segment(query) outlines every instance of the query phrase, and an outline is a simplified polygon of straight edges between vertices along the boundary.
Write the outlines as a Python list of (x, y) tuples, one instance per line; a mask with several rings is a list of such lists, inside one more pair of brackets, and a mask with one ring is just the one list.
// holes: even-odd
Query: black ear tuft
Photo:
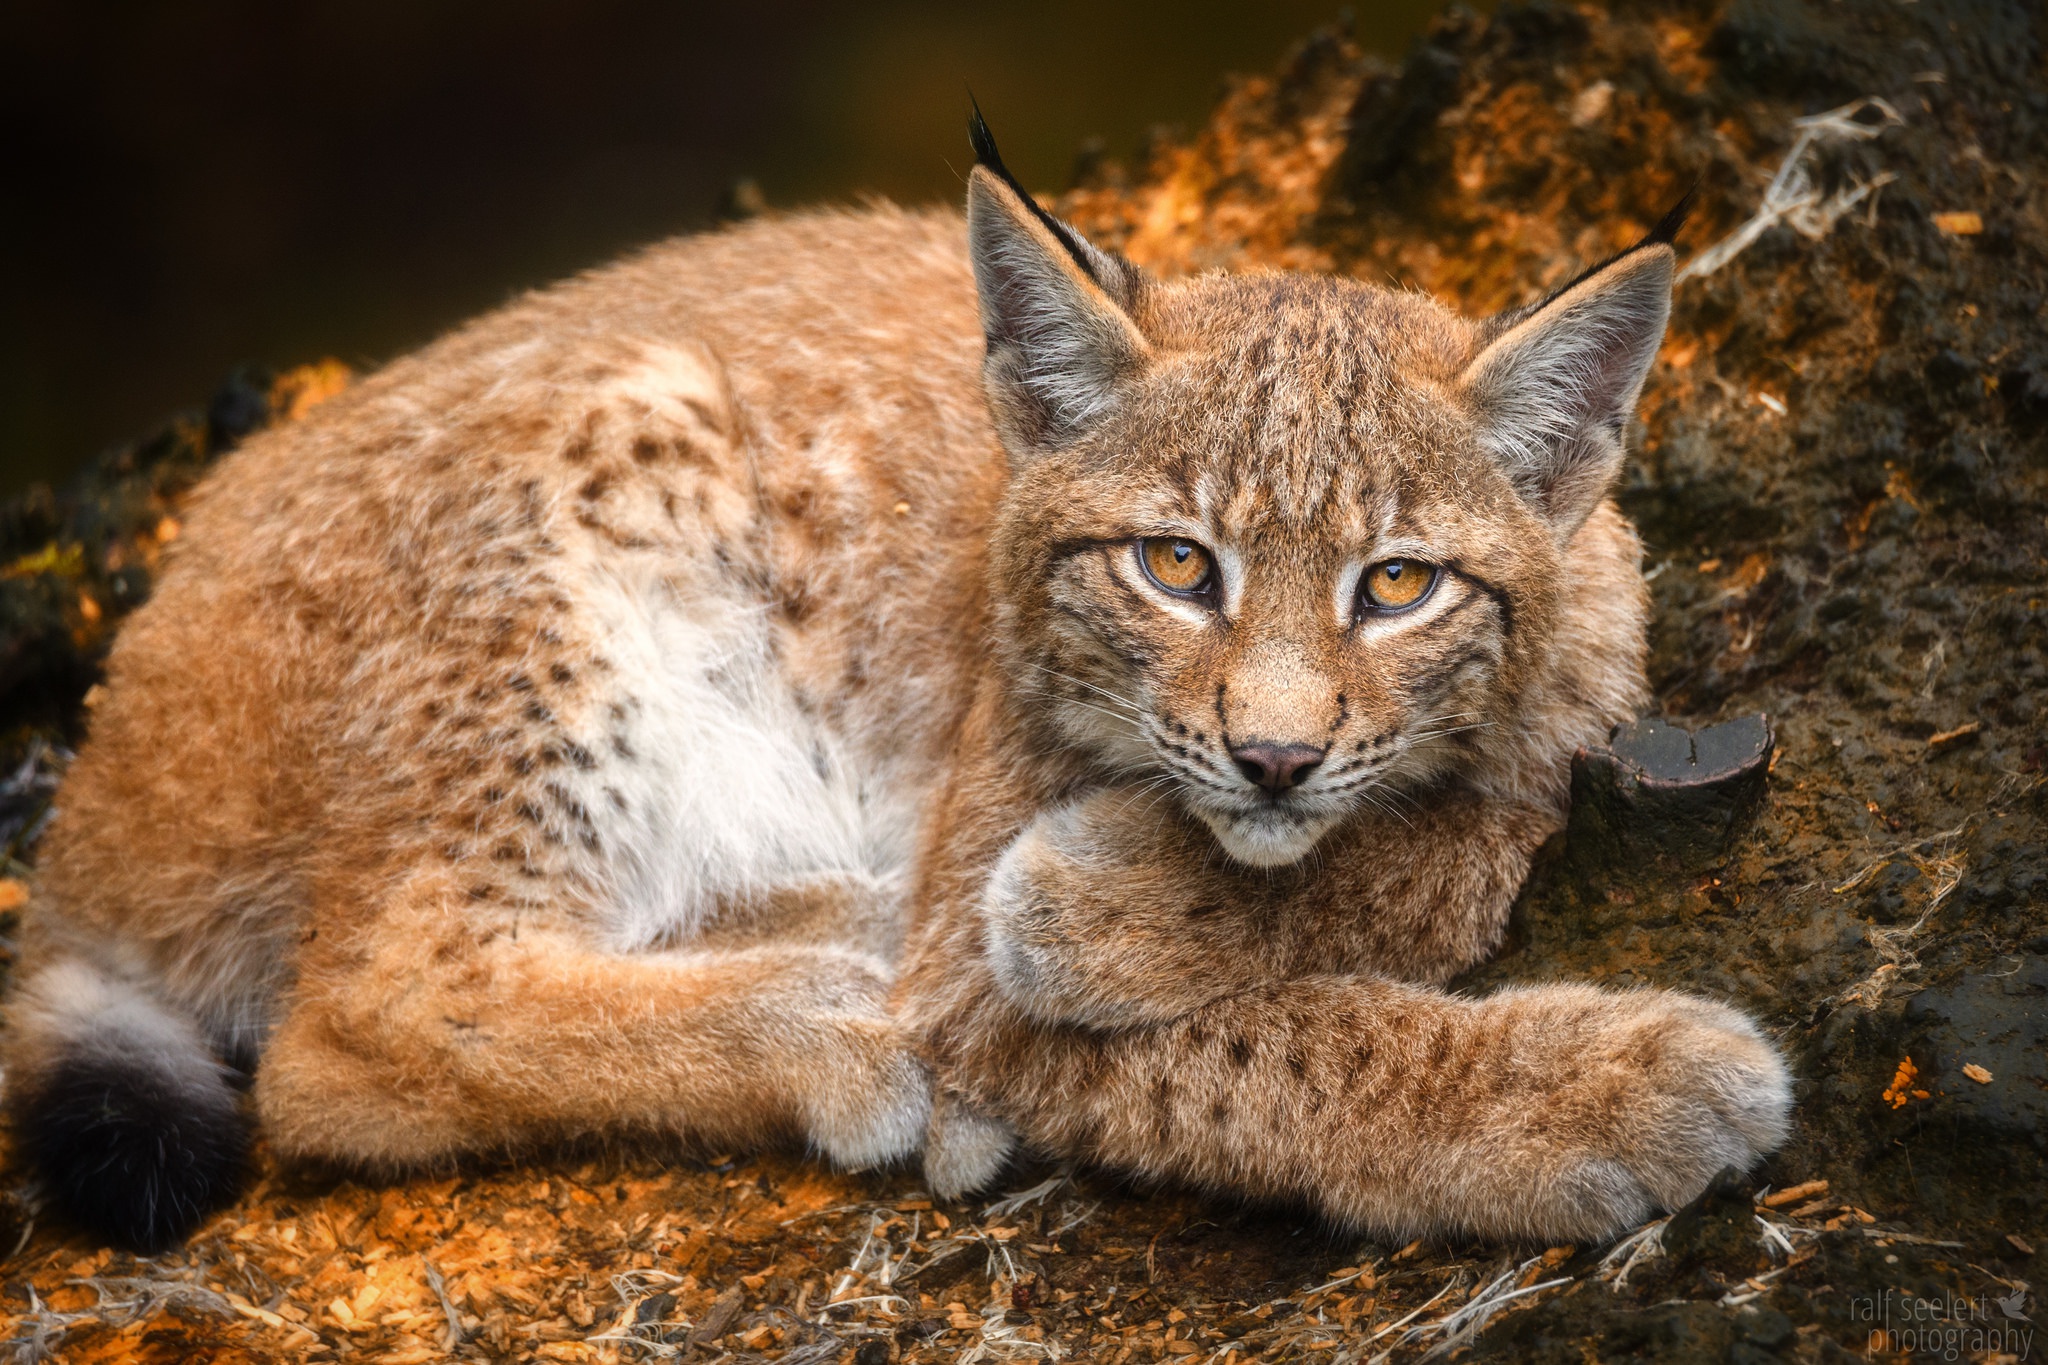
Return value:
[(1620, 252), (1584, 270), (1535, 303), (1499, 314), (1484, 324), (1483, 335), (1487, 340), (1504, 333), (1523, 320), (1535, 314), (1566, 293), (1639, 251), (1655, 246), (1672, 246), (1696, 202), (1700, 182), (1696, 180), (1675, 205), (1667, 211), (1646, 235)]
[(1637, 248), (1654, 244), (1674, 245), (1676, 236), (1683, 226), (1695, 204), (1701, 183), (1700, 179), (1696, 179), (1685, 193), (1638, 244)]
[(1070, 227), (1045, 209), (1004, 164), (994, 138), (978, 105), (970, 92), (971, 111), (968, 126), (970, 142), (978, 163), (994, 174), (1008, 186), (1046, 229), (1050, 231), (1076, 263), (1103, 287), (1110, 288), (1115, 282), (1104, 277), (1100, 255)]
[(1016, 189), (1017, 183), (1004, 166), (996, 143), (976, 100), (969, 94), (971, 110), (968, 126), (971, 147), (975, 154), (977, 163), (987, 167)]

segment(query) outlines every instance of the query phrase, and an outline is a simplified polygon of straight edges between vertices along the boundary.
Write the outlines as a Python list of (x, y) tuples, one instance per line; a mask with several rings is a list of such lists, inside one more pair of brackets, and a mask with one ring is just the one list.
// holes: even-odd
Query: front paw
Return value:
[(1667, 996), (1664, 1009), (1643, 1022), (1628, 1042), (1645, 1060), (1646, 1083), (1663, 1101), (1650, 1109), (1633, 1146), (1633, 1165), (1665, 1208), (1674, 1208), (1692, 1201), (1724, 1167), (1744, 1171), (1784, 1142), (1790, 1131), (1792, 1076), (1782, 1057), (1753, 1021), (1737, 1010), (1696, 996)]
[(1145, 913), (1130, 894), (1129, 882), (1146, 874), (1142, 867), (1123, 864), (1101, 841), (1104, 819), (1100, 798), (1040, 814), (1007, 848), (992, 871), (979, 903), (984, 951), (997, 990), (1004, 1000), (1029, 1018), (1043, 1025), (1115, 1030), (1168, 1020), (1207, 999), (1202, 982), (1177, 979), (1175, 968), (1141, 945), (1160, 938), (1157, 924), (1145, 929), (1134, 921)]
[(1039, 882), (1058, 853), (1043, 816), (1012, 841), (999, 860), (982, 894), (981, 905), (983, 944), (997, 988), (1010, 1003), (1030, 1017), (1042, 1023), (1082, 1022), (1091, 1005), (1062, 958), (1076, 946), (1065, 943), (1055, 909), (1040, 892)]
[(1749, 1018), (1728, 1006), (1681, 994), (1647, 993), (1614, 1001), (1614, 1013), (1594, 1031), (1573, 1063), (1578, 1074), (1558, 1102), (1542, 1108), (1545, 1125), (1567, 1139), (1537, 1204), (1548, 1206), (1542, 1217), (1552, 1235), (1601, 1236), (1637, 1225), (1655, 1211), (1675, 1209), (1696, 1198), (1722, 1169), (1746, 1170), (1782, 1143), (1790, 1131), (1791, 1075), (1779, 1053)]
[(790, 1041), (807, 1064), (795, 1070), (797, 1120), (812, 1149), (843, 1169), (861, 1169), (887, 1164), (915, 1153), (929, 1120), (931, 1080), (904, 1026), (887, 1012), (890, 977), (885, 965), (864, 953), (829, 949), (815, 954), (804, 977), (802, 1010), (787, 1022)]
[(992, 1187), (1001, 1174), (1018, 1142), (1014, 1130), (1001, 1120), (977, 1112), (956, 1096), (942, 1094), (934, 1100), (924, 1154), (924, 1170), (929, 1191), (938, 1198), (952, 1199)]
[(841, 1169), (863, 1169), (887, 1164), (914, 1153), (925, 1135), (931, 1110), (931, 1076), (912, 1050), (908, 1037), (898, 1024), (888, 1018), (837, 1018), (829, 1057), (804, 1095), (801, 1119), (811, 1147)]

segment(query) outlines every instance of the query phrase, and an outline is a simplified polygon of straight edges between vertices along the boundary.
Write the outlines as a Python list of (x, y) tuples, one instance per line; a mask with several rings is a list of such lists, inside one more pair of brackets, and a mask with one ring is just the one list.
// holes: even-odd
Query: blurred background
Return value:
[(367, 368), (508, 297), (656, 238), (713, 223), (744, 179), (777, 208), (878, 193), (907, 203), (954, 199), (969, 161), (962, 124), (971, 86), (1022, 179), (1043, 192), (1065, 188), (1077, 151), (1092, 137), (1113, 157), (1133, 158), (1151, 136), (1198, 128), (1227, 71), (1265, 71), (1317, 24), (1343, 23), (1366, 48), (1397, 56), (1437, 6), (1436, 0), (1384, 0), (1341, 13), (1335, 0), (1055, 0), (970, 4), (923, 0), (758, 0), (720, 5), (651, 0), (207, 0), (104, 6), (65, 0), (0, 0), (0, 254), (0, 497), (38, 479), (55, 481), (108, 445), (146, 433), (173, 411), (199, 404), (237, 363), (283, 366), (330, 355)]

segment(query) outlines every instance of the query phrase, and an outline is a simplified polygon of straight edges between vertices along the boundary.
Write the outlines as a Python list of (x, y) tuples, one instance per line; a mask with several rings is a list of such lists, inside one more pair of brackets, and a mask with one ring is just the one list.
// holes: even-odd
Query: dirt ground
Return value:
[[(1001, 1201), (933, 1205), (913, 1172), (841, 1177), (791, 1157), (607, 1151), (383, 1189), (260, 1165), (248, 1195), (180, 1252), (146, 1261), (103, 1251), (44, 1217), (11, 1171), (0, 1199), (0, 1346), (24, 1360), (369, 1360), (1006, 1361), (1504, 1359), (2031, 1359), (2048, 1228), (2048, 245), (2042, 185), (2048, 173), (2048, 13), (2029, 0), (1736, 0), (1724, 6), (1503, 4), (1489, 19), (1454, 10), (1394, 69), (1319, 33), (1276, 75), (1236, 80), (1193, 141), (1158, 143), (1135, 164), (1081, 163), (1062, 211), (1159, 271), (1309, 267), (1431, 290), (1478, 314), (1527, 302), (1638, 235), (1696, 185), (1671, 334), (1651, 382), (1623, 502), (1645, 531), (1655, 604), (1653, 681), (1663, 713), (1692, 727), (1763, 713), (1775, 729), (1764, 807), (1723, 846), (1679, 851), (1582, 821), (1539, 861), (1503, 954), (1464, 985), (1570, 978), (1688, 987), (1732, 999), (1764, 1017), (1800, 1073), (1796, 1136), (1767, 1166), (1607, 1248), (1365, 1243), (1299, 1214), (1040, 1165), (1016, 1169)], [(0, 717), (15, 767), (0, 793), (8, 914), (33, 913), (33, 841), (90, 706), (95, 658), (177, 529), (178, 501), (212, 455), (259, 422), (289, 419), (346, 377), (319, 367), (235, 378), (205, 411), (106, 461), (61, 496), (39, 490), (0, 511)]]

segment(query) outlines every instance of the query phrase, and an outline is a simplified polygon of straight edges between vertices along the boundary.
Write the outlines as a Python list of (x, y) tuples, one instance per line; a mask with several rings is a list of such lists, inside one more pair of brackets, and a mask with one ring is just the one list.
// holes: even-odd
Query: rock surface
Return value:
[[(1159, 271), (1295, 266), (1401, 281), (1480, 313), (1526, 303), (1639, 235), (1693, 184), (1700, 205), (1679, 246), (1697, 262), (1773, 204), (1781, 219), (1681, 284), (1622, 500), (1644, 531), (1655, 602), (1652, 673), (1660, 713), (1704, 738), (1717, 723), (1771, 717), (1766, 796), (1731, 800), (1716, 838), (1647, 839), (1642, 857), (1565, 844), (1545, 854), (1517, 908), (1507, 949), (1463, 988), (1563, 977), (1681, 987), (1736, 1001), (1765, 1019), (1799, 1071), (1797, 1133), (1764, 1168), (1610, 1249), (1364, 1244), (1289, 1212), (1125, 1186), (1091, 1172), (1012, 1204), (930, 1209), (911, 1175), (841, 1178), (781, 1156), (690, 1163), (619, 1152), (377, 1190), (274, 1169), (184, 1252), (147, 1264), (101, 1253), (5, 1201), (0, 1330), (17, 1343), (63, 1341), (67, 1359), (505, 1359), (1086, 1360), (1407, 1358), (1444, 1345), (1516, 1359), (1828, 1360), (1915, 1351), (1978, 1358), (2029, 1351), (2047, 1238), (2042, 1015), (2048, 1003), (2048, 231), (2048, 16), (2031, 0), (1751, 0), (1577, 8), (1541, 1), (1445, 15), (1398, 69), (1364, 58), (1335, 33), (1313, 36), (1276, 76), (1234, 81), (1206, 130), (1128, 167), (1096, 160), (1061, 205), (1086, 228)], [(142, 594), (185, 489), (240, 425), (289, 412), (318, 380), (243, 384), (212, 410), (111, 459), (64, 496), (32, 495), (0, 512), (0, 707), (24, 767), (0, 799), (22, 860), (109, 629)]]

